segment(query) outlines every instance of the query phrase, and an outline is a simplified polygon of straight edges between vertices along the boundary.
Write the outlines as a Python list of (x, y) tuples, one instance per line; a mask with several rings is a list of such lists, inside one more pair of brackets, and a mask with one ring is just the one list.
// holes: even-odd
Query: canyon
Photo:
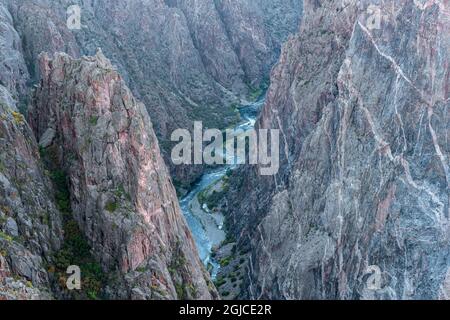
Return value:
[[(53, 53), (64, 52), (78, 58), (84, 55), (93, 55), (99, 47), (118, 69), (135, 96), (144, 103), (153, 120), (153, 125), (162, 149), (163, 156), (179, 189), (183, 190), (200, 177), (204, 166), (173, 166), (170, 160), (170, 151), (173, 146), (169, 135), (178, 128), (193, 130), (193, 121), (203, 121), (207, 127), (223, 129), (239, 121), (235, 106), (255, 96), (267, 85), (270, 68), (277, 60), (281, 46), (289, 34), (295, 32), (298, 28), (301, 10), (301, 0), (269, 1), (265, 0), (251, 1), (138, 0), (134, 1), (114, 0), (79, 0), (75, 1), (59, 0), (4, 0), (11, 15), (22, 46), (21, 51), (29, 72), (20, 79), (21, 83), (36, 82), (39, 78), (39, 70), (36, 63), (38, 55), (42, 52)], [(80, 5), (81, 30), (68, 30), (66, 23), (66, 10), (71, 5)], [(23, 87), (18, 93), (26, 94)]]
[[(433, 300), (450, 298), (450, 67), (450, 4), (448, 0), (233, 0), (0, 0), (0, 299), (80, 299), (189, 300), (231, 299), (320, 300)], [(195, 123), (200, 121), (205, 129), (277, 130), (279, 134), (279, 170), (267, 176), (260, 173), (266, 168), (258, 164), (198, 165), (174, 164), (171, 153), (178, 142), (170, 138), (178, 128), (195, 137)], [(68, 266), (81, 266), (83, 290), (67, 290)], [(80, 6), (81, 28), (73, 30), (67, 27), (68, 7)]]
[[(240, 298), (256, 299), (447, 299), (450, 266), (449, 235), (450, 202), (449, 181), (449, 48), (449, 1), (406, 1), (346, 1), (305, 1), (301, 28), (298, 35), (289, 39), (283, 48), (280, 60), (272, 72), (266, 103), (256, 126), (262, 128), (278, 128), (282, 132), (280, 173), (273, 177), (260, 177), (257, 167), (241, 168), (230, 180), (231, 189), (223, 202), (239, 251), (248, 252), (249, 265)], [(373, 5), (378, 5), (380, 16), (374, 17)], [(376, 287), (369, 280), (378, 277)]]
[[(169, 133), (176, 128), (191, 128), (194, 120), (200, 120), (223, 129), (240, 121), (236, 105), (255, 98), (267, 84), (267, 73), (277, 58), (282, 44), (289, 34), (297, 30), (301, 10), (300, 1), (281, 1), (274, 11), (270, 1), (244, 1), (237, 6), (231, 1), (172, 1), (152, 0), (132, 1), (0, 0), (0, 73), (2, 132), (0, 238), (0, 299), (99, 299), (216, 299), (218, 294), (199, 258), (196, 246), (180, 210), (174, 184), (182, 194), (203, 172), (204, 166), (175, 167), (170, 160)], [(69, 292), (65, 286), (67, 266), (80, 263), (84, 279), (82, 292)], [(82, 27), (78, 30), (68, 29), (68, 8), (75, 5), (80, 7)]]

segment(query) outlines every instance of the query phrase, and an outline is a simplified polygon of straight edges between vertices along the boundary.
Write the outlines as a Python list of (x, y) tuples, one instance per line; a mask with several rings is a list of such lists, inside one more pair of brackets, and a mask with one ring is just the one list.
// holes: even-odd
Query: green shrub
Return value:
[(263, 93), (263, 89), (261, 88), (251, 88), (251, 91), (249, 95), (249, 100), (252, 101), (256, 101), (261, 97)]
[(22, 125), (25, 122), (24, 117), (21, 113), (13, 111), (12, 110), (12, 115), (16, 124), (18, 125)]
[(111, 201), (106, 204), (105, 208), (108, 212), (113, 213), (118, 209), (118, 205), (116, 201)]
[(45, 225), (50, 226), (50, 216), (48, 212), (43, 212), (40, 218), (41, 219), (41, 223)]
[(178, 283), (176, 284), (175, 285), (177, 296), (177, 298), (180, 300), (184, 300), (186, 298), (186, 294), (184, 286), (181, 284)]
[(221, 277), (222, 278), (218, 278), (214, 283), (217, 288), (218, 288), (222, 286), (226, 283), (226, 280), (225, 279)]
[(147, 269), (144, 267), (138, 267), (136, 270), (137, 272), (144, 273)]
[[(54, 264), (53, 268), (57, 275), (58, 279), (64, 278), (65, 280), (67, 267), (71, 265), (76, 265), (80, 267), (82, 276), (82, 284), (80, 292), (72, 292), (75, 296), (74, 298), (97, 300), (99, 296), (104, 282), (106, 278), (99, 263), (96, 262), (90, 251), (90, 247), (86, 239), (80, 230), (77, 224), (74, 220), (70, 220), (64, 225), (65, 237), (62, 249), (55, 255), (53, 260)], [(66, 289), (63, 285), (62, 290)]]
[(89, 122), (92, 126), (96, 126), (98, 122), (99, 117), (97, 116), (91, 116), (89, 120)]
[(115, 192), (115, 196), (118, 198), (122, 198), (123, 196), (129, 201), (131, 201), (131, 195), (126, 192), (124, 187), (122, 183), (116, 190)]
[(198, 291), (197, 287), (193, 284), (192, 283), (188, 285), (188, 290), (190, 291), (191, 297), (197, 297), (198, 293)]
[(230, 256), (228, 257), (227, 257), (221, 260), (220, 263), (221, 267), (225, 267), (229, 265), (232, 259), (232, 257)]
[(0, 232), (0, 238), (4, 239), (5, 240), (9, 243), (11, 243), (13, 240), (14, 239), (10, 236), (1, 231)]
[(61, 170), (56, 170), (52, 172), (51, 171), (50, 176), (55, 186), (56, 191), (55, 194), (56, 202), (59, 210), (64, 213), (68, 213), (71, 211), (70, 204), (70, 194), (67, 185), (67, 177), (65, 173)]

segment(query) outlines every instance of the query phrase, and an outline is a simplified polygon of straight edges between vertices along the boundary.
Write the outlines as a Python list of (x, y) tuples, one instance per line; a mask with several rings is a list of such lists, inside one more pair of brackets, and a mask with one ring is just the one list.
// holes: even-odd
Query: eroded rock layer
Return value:
[(49, 278), (46, 267), (47, 263), (52, 261), (52, 256), (60, 247), (63, 239), (61, 214), (57, 209), (54, 201), (52, 185), (39, 160), (39, 150), (32, 131), (23, 117), (19, 112), (12, 97), (5, 87), (0, 86), (0, 233), (0, 299), (47, 299), (52, 297)]
[(289, 40), (283, 50), (280, 61), (273, 71), (266, 104), (257, 126), (281, 130), (281, 170), (275, 177), (260, 177), (256, 168), (243, 169), (234, 180), (236, 187), (227, 202), (237, 206), (229, 217), (242, 248), (250, 242), (250, 264), (244, 297), (254, 298), (307, 299), (436, 299), (449, 297), (448, 282), (450, 267), (450, 194), (450, 146), (449, 141), (450, 119), (449, 105), (450, 9), (448, 1), (345, 1), (305, 0), (304, 15), (299, 35)]
[[(23, 44), (23, 52), (32, 81), (39, 79), (39, 71), (36, 61), (40, 52), (65, 52), (75, 57), (95, 54), (97, 48), (101, 48), (117, 67), (136, 97), (143, 101), (152, 117), (156, 133), (161, 143), (163, 154), (178, 185), (186, 187), (202, 173), (202, 166), (172, 166), (170, 159), (170, 136), (173, 130), (180, 128), (191, 129), (193, 121), (203, 121), (207, 127), (224, 128), (239, 120), (234, 106), (244, 100), (256, 98), (267, 81), (268, 72), (277, 58), (282, 44), (289, 34), (297, 31), (301, 10), (301, 0), (258, 1), (138, 0), (134, 1), (116, 0), (79, 0), (75, 1), (59, 0), (1, 0), (7, 4), (21, 41), (17, 44)], [(74, 12), (66, 10), (73, 5), (80, 5), (81, 29), (69, 30), (67, 20)]]
[(215, 290), (209, 281), (209, 276), (201, 264), (193, 241), (180, 210), (174, 188), (160, 153), (159, 147), (145, 106), (134, 98), (124, 81), (100, 51), (96, 56), (73, 59), (65, 54), (56, 54), (53, 60), (44, 54), (40, 60), (41, 82), (33, 98), (30, 120), (42, 148), (54, 154), (57, 162), (68, 177), (71, 208), (75, 218), (92, 247), (94, 255), (106, 272), (118, 274), (118, 279), (109, 283), (111, 297), (145, 299), (170, 298), (196, 298), (209, 299), (215, 296)]

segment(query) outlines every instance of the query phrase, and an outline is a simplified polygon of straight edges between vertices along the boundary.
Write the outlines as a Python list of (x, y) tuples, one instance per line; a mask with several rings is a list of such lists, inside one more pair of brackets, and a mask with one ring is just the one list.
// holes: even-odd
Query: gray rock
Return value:
[(5, 232), (14, 237), (18, 237), (19, 235), (18, 225), (14, 219), (10, 217), (8, 217), (8, 218), (5, 225)]
[[(26, 83), (29, 77), (26, 64), (22, 54), (21, 40), (19, 35), (13, 25), (13, 20), (10, 13), (4, 5), (0, 2), (0, 80), (0, 84), (8, 90), (11, 95), (16, 98), (22, 97), (27, 94), (27, 90)], [(11, 105), (11, 100), (7, 102)]]
[(267, 76), (276, 60), (283, 42), (289, 34), (297, 30), (301, 9), (300, 0), (274, 0), (204, 1), (183, 0), (167, 1), (160, 0), (130, 1), (121, 0), (75, 1), (69, 3), (81, 5), (83, 29), (70, 31), (66, 25), (66, 10), (69, 4), (64, 0), (5, 0), (8, 4), (18, 32), (25, 47), (21, 49), (29, 66), (30, 80), (39, 81), (39, 69), (36, 63), (38, 55), (42, 52), (65, 52), (72, 56), (94, 55), (99, 46), (118, 69), (135, 96), (143, 102), (152, 118), (155, 131), (161, 143), (164, 158), (176, 180), (188, 185), (199, 177), (204, 169), (200, 166), (173, 166), (170, 157), (171, 146), (170, 135), (177, 128), (191, 129), (194, 121), (202, 121), (209, 127), (226, 128), (239, 119), (232, 106), (249, 98), (259, 86), (267, 83)]
[(39, 146), (45, 148), (49, 147), (52, 144), (56, 134), (56, 130), (52, 128), (48, 128), (44, 133), (40, 139), (39, 142)]
[[(260, 177), (257, 168), (242, 168), (233, 179), (236, 187), (229, 196), (231, 229), (240, 240), (240, 247), (250, 249), (252, 262), (246, 288), (240, 295), (245, 298), (292, 299), (437, 299), (447, 295), (450, 264), (449, 221), (450, 214), (449, 169), (450, 147), (448, 143), (449, 121), (449, 67), (450, 47), (449, 29), (448, 4), (443, 1), (423, 2), (406, 0), (402, 1), (359, 1), (344, 7), (341, 1), (306, 1), (300, 33), (287, 41), (278, 64), (273, 70), (266, 104), (257, 126), (270, 129), (281, 129), (281, 168), (277, 177)], [(369, 5), (378, 6), (382, 14), (379, 29), (371, 25)], [(378, 279), (375, 286), (369, 281), (374, 277)]]
[[(0, 240), (0, 299), (44, 299), (52, 297), (48, 293), (50, 286), (47, 273), (44, 267), (44, 259), (49, 262), (51, 257), (60, 247), (62, 240), (62, 217), (60, 213), (55, 207), (53, 196), (54, 192), (50, 182), (43, 172), (38, 157), (38, 147), (33, 134), (24, 118), (11, 103), (13, 99), (5, 87), (0, 85), (0, 110), (0, 147), (2, 151), (0, 155), (0, 205), (1, 215), (6, 221), (0, 225), (1, 234)], [(42, 212), (46, 212), (47, 224), (41, 221)], [(28, 289), (30, 285), (40, 288), (32, 290)], [(11, 279), (12, 275), (19, 280)]]
[[(52, 146), (62, 148), (57, 161), (68, 176), (71, 196), (71, 208), (75, 218), (92, 247), (92, 251), (106, 272), (119, 271), (122, 282), (117, 282), (110, 298), (152, 298), (157, 293), (164, 293), (164, 299), (210, 299), (218, 297), (215, 289), (210, 286), (210, 279), (199, 258), (192, 236), (180, 211), (176, 194), (164, 162), (145, 106), (136, 100), (121, 77), (99, 50), (96, 56), (75, 59), (63, 53), (56, 53), (51, 60), (46, 53), (40, 56), (41, 84), (36, 90), (30, 112), (30, 121), (36, 136), (42, 136), (54, 119), (56, 131)], [(182, 292), (175, 288), (196, 288)]]

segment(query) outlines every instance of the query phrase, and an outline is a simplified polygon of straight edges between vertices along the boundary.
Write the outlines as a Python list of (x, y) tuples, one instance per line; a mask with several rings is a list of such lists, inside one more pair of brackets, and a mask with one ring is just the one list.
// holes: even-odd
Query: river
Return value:
[[(212, 278), (215, 279), (220, 267), (219, 263), (212, 258), (213, 249), (219, 247), (226, 237), (223, 227), (224, 223), (224, 216), (220, 213), (214, 213), (208, 212), (207, 208), (202, 208), (198, 201), (198, 195), (223, 178), (226, 174), (235, 165), (228, 164), (211, 170), (205, 173), (199, 181), (194, 186), (185, 197), (180, 200), (181, 209), (186, 219), (192, 233), (198, 249), (200, 257), (205, 266), (209, 268)], [(242, 121), (235, 129), (249, 130), (254, 127), (256, 120), (265, 101), (265, 96), (256, 102), (240, 107), (239, 109)]]

